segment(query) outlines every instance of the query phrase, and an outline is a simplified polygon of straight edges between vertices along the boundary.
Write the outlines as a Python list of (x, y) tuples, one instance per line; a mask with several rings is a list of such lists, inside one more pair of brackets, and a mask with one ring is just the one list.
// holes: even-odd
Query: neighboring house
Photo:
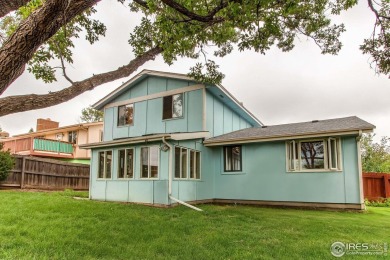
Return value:
[(28, 155), (51, 158), (73, 162), (90, 164), (90, 150), (80, 149), (78, 145), (101, 141), (103, 126), (103, 122), (83, 123), (67, 126), (59, 127), (59, 123), (48, 119), (37, 119), (37, 131), (29, 133), (18, 135), (0, 140), (4, 143), (4, 149), (10, 149), (11, 153), (22, 155)]
[(95, 104), (96, 109), (104, 110), (104, 137), (102, 142), (88, 144), (81, 147), (92, 149), (90, 188), (90, 198), (96, 200), (132, 202), (166, 206), (179, 202), (199, 203), (204, 202), (240, 203), (274, 205), (358, 209), (364, 209), (359, 143), (362, 132), (370, 132), (376, 127), (356, 117), (352, 117), (272, 126), (265, 126), (225, 89), (219, 85), (202, 85), (184, 75), (144, 70)]

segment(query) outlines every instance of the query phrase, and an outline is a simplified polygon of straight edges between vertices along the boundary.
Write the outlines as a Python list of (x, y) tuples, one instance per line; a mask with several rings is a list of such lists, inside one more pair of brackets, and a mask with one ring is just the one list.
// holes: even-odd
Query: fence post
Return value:
[(390, 180), (389, 178), (390, 174), (383, 174), (384, 185), (385, 189), (385, 194), (386, 198), (390, 198), (390, 185), (389, 180)]
[(23, 189), (24, 187), (25, 170), (25, 166), (26, 158), (27, 157), (23, 156), (22, 161), (21, 176), (21, 181), (20, 188)]

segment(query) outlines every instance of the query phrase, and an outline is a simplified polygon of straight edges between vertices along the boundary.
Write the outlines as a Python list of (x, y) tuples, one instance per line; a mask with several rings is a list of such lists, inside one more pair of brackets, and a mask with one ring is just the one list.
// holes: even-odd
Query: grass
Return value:
[[(154, 208), (140, 205), (102, 202), (83, 200), (74, 200), (73, 196), (85, 196), (85, 193), (75, 193), (71, 191), (51, 193), (35, 192), (0, 191), (0, 259), (178, 259), (323, 259), (332, 258), (329, 247), (335, 241), (348, 242), (375, 243), (390, 242), (389, 232), (390, 228), (390, 208), (371, 208), (365, 213), (263, 208), (243, 206), (228, 206), (200, 205), (204, 212), (197, 212), (182, 206), (168, 209)], [(364, 259), (364, 256), (348, 256), (347, 258)]]

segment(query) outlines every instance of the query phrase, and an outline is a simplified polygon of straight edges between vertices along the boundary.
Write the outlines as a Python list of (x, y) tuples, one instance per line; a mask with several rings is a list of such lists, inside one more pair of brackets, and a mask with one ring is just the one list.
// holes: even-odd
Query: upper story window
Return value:
[(134, 104), (126, 104), (128, 105), (119, 106), (118, 109), (118, 126), (131, 125), (133, 125), (134, 119)]
[(240, 146), (225, 146), (224, 149), (224, 171), (227, 172), (233, 172), (242, 171), (242, 147)]
[(340, 140), (335, 138), (329, 138), (325, 139), (308, 140), (298, 141), (294, 140), (287, 143), (287, 167), (289, 171), (310, 171), (341, 170), (341, 161), (340, 159), (341, 155)]
[(176, 94), (171, 96), (167, 96), (163, 97), (163, 119), (170, 119), (183, 117), (183, 110), (184, 106), (183, 93), (179, 93), (181, 94)]
[(99, 160), (98, 173), (98, 178), (104, 179), (105, 178), (109, 179), (111, 178), (112, 166), (112, 151), (101, 151), (98, 156)]
[(68, 133), (68, 142), (71, 143), (76, 144), (77, 142), (77, 131), (71, 131), (69, 132)]

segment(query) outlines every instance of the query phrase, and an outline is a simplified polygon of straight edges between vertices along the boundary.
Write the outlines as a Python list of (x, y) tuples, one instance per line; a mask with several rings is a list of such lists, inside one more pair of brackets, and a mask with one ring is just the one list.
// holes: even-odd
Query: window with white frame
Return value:
[(68, 134), (68, 142), (71, 143), (76, 144), (77, 140), (77, 131), (69, 131)]
[(224, 171), (227, 172), (235, 172), (242, 171), (242, 147), (240, 146), (226, 146), (222, 149), (224, 149)]
[(118, 151), (118, 179), (129, 178), (133, 178), (134, 176), (134, 149), (122, 149)]
[(159, 154), (159, 147), (157, 146), (152, 146), (150, 147), (142, 147), (141, 150), (141, 178), (158, 178), (158, 174)]
[(98, 168), (98, 178), (103, 179), (109, 179), (111, 178), (112, 166), (112, 151), (102, 151), (98, 153), (98, 159), (99, 163)]
[(201, 162), (200, 153), (199, 151), (191, 150), (190, 149), (189, 159), (190, 175), (190, 179), (200, 179)]
[(128, 105), (119, 106), (118, 109), (118, 120), (117, 124), (118, 126), (133, 125), (134, 119), (134, 104), (126, 104)]
[(183, 108), (184, 106), (183, 93), (179, 93), (181, 94), (176, 94), (171, 96), (167, 96), (163, 97), (163, 119), (170, 119), (179, 118), (183, 117)]
[(322, 138), (324, 139), (306, 140), (295, 140), (287, 142), (287, 167), (289, 171), (319, 171), (332, 170), (334, 171), (341, 170), (341, 164), (340, 155), (341, 153), (340, 140), (335, 138)]
[(175, 178), (180, 179), (200, 179), (200, 166), (201, 168), (200, 159), (200, 152), (198, 151), (186, 148), (179, 147), (175, 147)]

